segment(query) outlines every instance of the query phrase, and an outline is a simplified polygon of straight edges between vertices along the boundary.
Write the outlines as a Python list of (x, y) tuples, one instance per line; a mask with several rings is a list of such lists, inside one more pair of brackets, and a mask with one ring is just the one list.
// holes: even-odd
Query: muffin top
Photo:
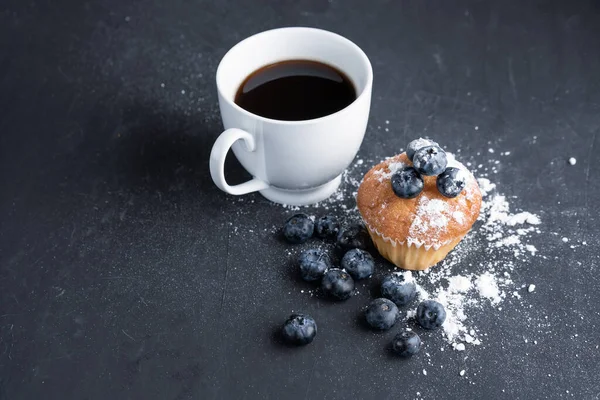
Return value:
[(413, 166), (406, 155), (406, 152), (384, 161), (372, 168), (365, 176), (358, 190), (357, 201), (358, 208), (367, 226), (386, 240), (390, 240), (398, 244), (414, 245), (418, 247), (424, 246), (428, 249), (432, 247), (436, 249), (466, 234), (478, 217), (481, 204), (481, 193), (476, 180), (467, 168), (448, 153), (448, 167), (455, 167), (465, 171), (467, 176), (465, 189), (456, 197), (452, 198), (443, 197), (436, 185), (437, 176), (423, 176), (424, 186), (422, 192), (414, 198), (406, 199), (396, 196), (391, 186), (391, 178), (394, 173), (406, 166)]

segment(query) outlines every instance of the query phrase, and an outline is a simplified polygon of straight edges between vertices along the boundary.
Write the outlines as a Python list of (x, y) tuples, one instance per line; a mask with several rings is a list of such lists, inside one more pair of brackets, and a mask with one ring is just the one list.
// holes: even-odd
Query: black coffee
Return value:
[(357, 96), (356, 91), (351, 81), (344, 73), (333, 67), (323, 63), (307, 60), (289, 60), (268, 65), (250, 74), (239, 87), (235, 97), (235, 103), (246, 110), (254, 114), (271, 119), (291, 121), (307, 120), (326, 116), (343, 109), (353, 102)]

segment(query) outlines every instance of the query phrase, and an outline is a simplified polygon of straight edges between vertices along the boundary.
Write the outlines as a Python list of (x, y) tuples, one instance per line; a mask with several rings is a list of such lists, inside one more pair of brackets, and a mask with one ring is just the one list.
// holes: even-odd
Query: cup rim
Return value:
[[(275, 124), (290, 125), (297, 125), (310, 124), (333, 117), (345, 112), (362, 98), (368, 95), (369, 89), (372, 85), (373, 75), (373, 71), (372, 66), (365, 52), (351, 40), (343, 36), (333, 32), (317, 28), (297, 26), (299, 27), (285, 27), (272, 29), (260, 32), (250, 36), (237, 43), (225, 53), (218, 65), (215, 78), (217, 89), (221, 98), (225, 101), (237, 111), (242, 113), (247, 116), (252, 117), (261, 121)], [(257, 36), (278, 31), (288, 31), (293, 30), (317, 31), (320, 33), (328, 35), (344, 42), (356, 50), (357, 54), (365, 65), (367, 70), (367, 75), (366, 82), (360, 93), (352, 102), (342, 109), (331, 114), (326, 115), (322, 117), (304, 120), (291, 121), (274, 119), (265, 117), (252, 113), (237, 105), (233, 99), (223, 93), (219, 84), (219, 78), (222, 68), (223, 63), (226, 59), (235, 49), (244, 45), (244, 44)]]

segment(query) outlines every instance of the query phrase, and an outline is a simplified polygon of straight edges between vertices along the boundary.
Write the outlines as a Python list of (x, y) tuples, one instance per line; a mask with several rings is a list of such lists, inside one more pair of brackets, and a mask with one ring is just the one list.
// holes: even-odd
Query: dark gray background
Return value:
[[(598, 1), (290, 1), (64, 1), (4, 0), (0, 10), (0, 399), (375, 398), (596, 398), (600, 397), (598, 256), (600, 81), (600, 7)], [(371, 119), (359, 157), (372, 161), (397, 153), (411, 137), (429, 134), (480, 163), (488, 146), (509, 152), (493, 179), (522, 208), (539, 214), (544, 223), (535, 244), (544, 255), (518, 270), (517, 284), (535, 282), (538, 288), (524, 309), (507, 299), (501, 310), (489, 308), (471, 317), (487, 334), (483, 345), (463, 353), (438, 350), (446, 345), (439, 335), (431, 335), (424, 353), (406, 362), (389, 356), (384, 349), (393, 332), (378, 335), (361, 328), (355, 317), (369, 297), (366, 290), (342, 305), (307, 296), (290, 268), (291, 249), (277, 238), (277, 228), (291, 212), (252, 194), (241, 199), (226, 196), (212, 185), (207, 167), (210, 147), (221, 130), (214, 81), (216, 66), (227, 49), (245, 37), (268, 28), (298, 25), (321, 27), (347, 36), (365, 50), (372, 62), (375, 75)], [(312, 345), (298, 350), (280, 346), (271, 333), (293, 309), (309, 312), (319, 321), (319, 335)], [(230, 180), (243, 180), (246, 176), (234, 161), (228, 166)], [(559, 241), (561, 236), (590, 244), (573, 250)], [(565, 163), (571, 155), (579, 161), (573, 168)]]

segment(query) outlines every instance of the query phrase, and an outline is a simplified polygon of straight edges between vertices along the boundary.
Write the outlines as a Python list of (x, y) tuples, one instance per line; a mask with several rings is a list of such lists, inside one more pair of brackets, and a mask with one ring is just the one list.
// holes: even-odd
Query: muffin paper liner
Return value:
[(368, 227), (368, 230), (374, 244), (381, 255), (395, 265), (400, 268), (408, 270), (425, 270), (443, 260), (446, 256), (462, 239), (464, 235), (439, 245), (424, 245), (407, 241), (403, 243), (399, 243), (389, 238), (385, 237), (372, 228)]

